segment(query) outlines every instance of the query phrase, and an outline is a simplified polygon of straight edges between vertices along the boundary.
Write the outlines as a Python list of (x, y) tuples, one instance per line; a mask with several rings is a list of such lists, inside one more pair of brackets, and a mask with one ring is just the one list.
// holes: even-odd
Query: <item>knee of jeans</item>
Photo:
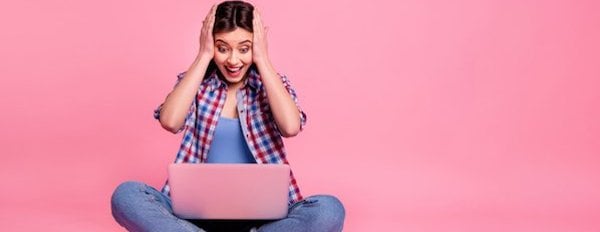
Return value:
[(328, 195), (319, 195), (317, 196), (309, 197), (309, 198), (318, 200), (314, 203), (318, 203), (321, 209), (317, 218), (316, 219), (320, 227), (337, 228), (341, 231), (344, 222), (345, 216), (345, 209), (342, 203), (339, 199), (334, 196)]
[(131, 181), (127, 181), (122, 183), (114, 190), (114, 191), (111, 197), (111, 204), (113, 208), (118, 207), (119, 207), (124, 203), (128, 201), (127, 198), (132, 196), (136, 193), (134, 192), (139, 191), (145, 187), (145, 184), (140, 182)]

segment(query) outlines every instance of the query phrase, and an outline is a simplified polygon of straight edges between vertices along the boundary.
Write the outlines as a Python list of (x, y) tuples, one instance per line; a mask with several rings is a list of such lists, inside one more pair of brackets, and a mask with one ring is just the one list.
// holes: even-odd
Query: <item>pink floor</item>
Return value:
[[(337, 194), (346, 206), (347, 214), (344, 232), (381, 231), (431, 232), (437, 231), (456, 232), (478, 232), (482, 231), (493, 232), (497, 231), (530, 232), (534, 231), (547, 232), (596, 232), (600, 230), (600, 212), (597, 201), (586, 193), (574, 191), (579, 189), (574, 183), (578, 180), (569, 180), (571, 189), (559, 189), (549, 190), (546, 196), (538, 195), (543, 190), (529, 188), (524, 191), (514, 190), (501, 190), (480, 195), (483, 191), (476, 192), (467, 188), (457, 189), (447, 189), (446, 193), (436, 192), (414, 192), (410, 190), (397, 191), (394, 193), (376, 192), (360, 186), (338, 183), (331, 187), (322, 186), (316, 187), (327, 192), (332, 192), (334, 188), (343, 190)], [(9, 192), (3, 194), (14, 201), (3, 200), (0, 210), (0, 223), (3, 231), (124, 231), (113, 220), (110, 214), (109, 197), (112, 190), (108, 187), (114, 183), (104, 183), (103, 188), (95, 188), (91, 185), (82, 185), (78, 188), (63, 192), (30, 193), (27, 198), (16, 198)], [(581, 184), (596, 183), (591, 179), (580, 178)], [(398, 178), (398, 183), (409, 185), (406, 179)], [(304, 192), (312, 192), (313, 185), (308, 185)], [(316, 180), (317, 176), (304, 176), (304, 179)], [(413, 184), (412, 188), (418, 189), (424, 187)], [(51, 185), (40, 184), (45, 188)], [(390, 194), (397, 194), (396, 198)]]
[[(532, 215), (506, 212), (502, 213), (484, 213), (462, 212), (449, 213), (435, 212), (426, 212), (414, 214), (378, 215), (367, 215), (352, 211), (348, 215), (344, 231), (352, 232), (369, 231), (391, 231), (424, 232), (444, 231), (449, 232), (477, 232), (482, 231), (495, 232), (514, 231), (531, 232), (535, 231), (546, 232), (563, 232), (567, 231), (588, 232), (597, 232), (600, 228), (600, 223), (597, 219), (599, 215), (573, 215), (568, 213), (547, 215)], [(113, 221), (106, 207), (101, 206), (49, 208), (42, 208), (38, 203), (25, 206), (13, 207), (2, 207), (0, 218), (3, 231), (61, 231), (65, 232), (76, 231), (125, 231)], [(361, 210), (351, 208), (348, 210)]]

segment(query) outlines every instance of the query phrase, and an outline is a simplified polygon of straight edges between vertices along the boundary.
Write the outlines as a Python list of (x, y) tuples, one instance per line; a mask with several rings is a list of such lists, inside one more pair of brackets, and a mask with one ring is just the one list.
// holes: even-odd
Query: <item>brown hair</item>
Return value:
[(252, 33), (253, 31), (253, 13), (254, 7), (249, 3), (241, 1), (227, 1), (220, 3), (217, 7), (215, 15), (215, 21), (213, 29), (213, 35), (217, 33), (234, 31), (238, 27), (246, 30)]

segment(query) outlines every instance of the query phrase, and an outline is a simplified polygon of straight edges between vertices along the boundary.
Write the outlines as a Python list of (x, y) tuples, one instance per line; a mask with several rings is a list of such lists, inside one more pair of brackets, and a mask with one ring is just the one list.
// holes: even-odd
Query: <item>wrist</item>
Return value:
[(270, 62), (262, 62), (259, 64), (260, 63), (256, 63), (256, 66), (260, 74), (261, 78), (265, 76), (269, 76), (269, 74), (277, 74), (277, 73), (274, 68)]
[(256, 64), (257, 68), (264, 69), (270, 69), (273, 67), (268, 59), (257, 59), (254, 63)]
[(204, 54), (198, 54), (195, 59), (194, 63), (200, 64), (204, 64), (208, 65), (212, 59), (212, 57), (208, 55)]

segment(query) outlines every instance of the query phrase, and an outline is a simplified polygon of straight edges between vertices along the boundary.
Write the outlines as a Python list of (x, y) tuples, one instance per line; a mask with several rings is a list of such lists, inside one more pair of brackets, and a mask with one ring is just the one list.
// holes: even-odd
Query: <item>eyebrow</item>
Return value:
[[(243, 41), (238, 43), (238, 44), (251, 43), (253, 42), (249, 40), (245, 40)], [(221, 42), (227, 44), (228, 44), (228, 43), (220, 39), (218, 39), (214, 42)]]

